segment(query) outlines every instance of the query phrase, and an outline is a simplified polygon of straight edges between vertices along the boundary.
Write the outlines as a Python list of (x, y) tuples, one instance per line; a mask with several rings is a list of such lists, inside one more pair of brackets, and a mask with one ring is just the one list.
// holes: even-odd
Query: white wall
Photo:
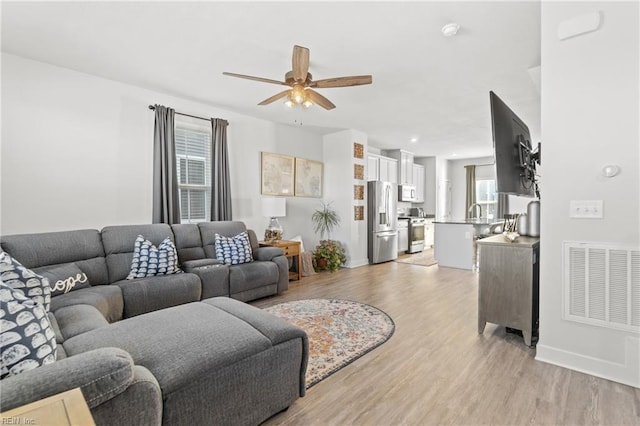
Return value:
[[(562, 316), (563, 284), (562, 243), (568, 241), (600, 242), (638, 247), (640, 243), (639, 108), (639, 8), (637, 2), (542, 2), (542, 145), (541, 240), (540, 338), (537, 348), (537, 359), (640, 387), (640, 342), (638, 333), (619, 331), (564, 320)], [(564, 20), (595, 11), (601, 11), (602, 22), (598, 31), (561, 41), (557, 37), (558, 25)], [(572, 219), (568, 217), (569, 201), (573, 200), (604, 200), (604, 219)], [(608, 163), (620, 165), (622, 173), (611, 180), (601, 176), (601, 167)]]
[[(200, 116), (226, 118), (230, 123), (228, 133), (234, 220), (242, 220), (261, 237), (267, 222), (260, 212), (260, 151), (267, 151), (322, 161), (322, 137), (299, 128), (280, 125), (227, 111), (223, 109), (6, 54), (2, 54), (2, 107), (1, 212), (0, 231), (5, 234), (41, 232), (85, 228), (99, 229), (107, 225), (149, 223), (151, 219), (152, 157), (154, 115), (147, 105), (157, 103), (172, 107), (178, 111)], [(319, 203), (318, 199), (288, 197), (287, 202), (287, 217), (281, 220), (286, 236), (302, 234), (307, 245), (312, 246), (314, 238), (310, 216)]]
[[(354, 201), (354, 183), (366, 185), (366, 181), (354, 180), (354, 163), (366, 165), (366, 156), (368, 144), (366, 134), (355, 130), (346, 130), (323, 136), (323, 144), (325, 167), (325, 174), (326, 190), (324, 196), (326, 202), (331, 202), (341, 219), (340, 225), (330, 238), (343, 242), (347, 256), (346, 267), (355, 267), (368, 264), (367, 243), (367, 217), (366, 208), (367, 204), (365, 187), (365, 200), (359, 201)], [(364, 145), (365, 159), (355, 159), (353, 156), (354, 141)], [(355, 204), (365, 206), (365, 220), (359, 221), (354, 221), (354, 208)]]

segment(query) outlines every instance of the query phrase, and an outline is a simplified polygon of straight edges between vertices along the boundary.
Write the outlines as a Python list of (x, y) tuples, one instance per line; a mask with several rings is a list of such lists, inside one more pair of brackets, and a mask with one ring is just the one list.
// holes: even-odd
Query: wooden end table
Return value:
[(5, 412), (0, 413), (0, 424), (29, 425), (72, 425), (95, 426), (95, 424), (80, 388), (76, 388), (69, 391), (63, 392), (25, 405)]
[(259, 241), (259, 246), (270, 247), (277, 247), (283, 250), (284, 254), (287, 258), (297, 258), (297, 271), (295, 272), (289, 271), (289, 280), (300, 280), (302, 276), (301, 273), (303, 269), (302, 266), (302, 258), (300, 248), (301, 243), (299, 241), (278, 240), (274, 241)]

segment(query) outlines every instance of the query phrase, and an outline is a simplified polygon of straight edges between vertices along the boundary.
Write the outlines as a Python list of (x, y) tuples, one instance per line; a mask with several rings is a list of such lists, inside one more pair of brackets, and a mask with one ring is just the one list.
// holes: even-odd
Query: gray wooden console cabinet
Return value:
[(539, 312), (539, 238), (521, 236), (515, 243), (508, 242), (501, 234), (477, 241), (480, 248), (478, 316), (478, 332), (482, 335), (487, 321), (522, 331), (525, 343), (530, 347), (532, 342), (532, 334), (537, 331), (537, 327)]

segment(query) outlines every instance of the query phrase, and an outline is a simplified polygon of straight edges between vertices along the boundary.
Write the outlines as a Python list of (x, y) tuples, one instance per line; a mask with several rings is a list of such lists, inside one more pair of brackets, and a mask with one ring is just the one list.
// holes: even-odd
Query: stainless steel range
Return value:
[(408, 253), (415, 253), (420, 252), (424, 250), (425, 236), (425, 225), (426, 219), (419, 217), (409, 217), (409, 246)]

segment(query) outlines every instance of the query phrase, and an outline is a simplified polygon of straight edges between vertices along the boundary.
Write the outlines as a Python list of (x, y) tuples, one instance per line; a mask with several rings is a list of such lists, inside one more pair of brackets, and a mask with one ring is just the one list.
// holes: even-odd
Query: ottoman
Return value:
[(216, 424), (257, 424), (288, 407), (305, 392), (304, 377), (307, 365), (308, 341), (304, 331), (255, 307), (227, 298), (213, 298), (148, 313), (120, 321), (67, 339), (63, 344), (66, 353), (70, 356), (100, 347), (118, 347), (128, 352), (136, 365), (145, 366), (157, 380), (162, 392), (163, 405), (162, 414), (163, 424), (171, 425)]

